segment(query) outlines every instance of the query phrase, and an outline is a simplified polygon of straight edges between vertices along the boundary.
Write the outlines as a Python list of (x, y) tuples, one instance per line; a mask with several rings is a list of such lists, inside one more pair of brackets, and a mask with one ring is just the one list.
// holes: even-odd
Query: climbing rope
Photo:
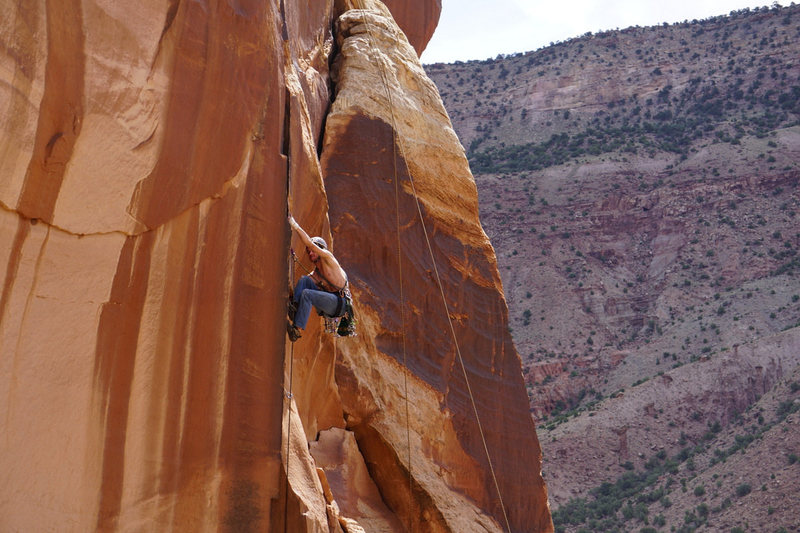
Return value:
[[(289, 388), (285, 393), (287, 408), (287, 424), (286, 461), (285, 471), (286, 471), (285, 491), (284, 506), (284, 533), (287, 533), (288, 523), (289, 476), (290, 456), (291, 428), (292, 424), (291, 417), (291, 413), (293, 394), (293, 370), (294, 348), (294, 342), (291, 342), (290, 353), (289, 380)], [(289, 266), (290, 278), (290, 285), (294, 280), (294, 267), (291, 261)], [(294, 256), (293, 250), (291, 255)], [(291, 288), (289, 294), (291, 295)]]
[[(393, 141), (394, 182), (395, 186), (396, 226), (397, 230), (396, 235), (398, 255), (398, 274), (400, 297), (400, 307), (402, 334), (402, 347), (404, 372), (403, 373), (405, 404), (407, 449), (409, 492), (411, 511), (409, 514), (409, 523), (415, 514), (413, 511), (414, 502), (413, 498), (411, 449), (410, 432), (409, 398), (408, 389), (408, 373), (406, 339), (405, 332), (406, 328), (405, 317), (405, 302), (403, 284), (401, 253), (400, 222), (399, 207), (399, 187), (397, 178), (396, 147), (396, 143)], [(396, 135), (396, 132), (393, 128), (393, 140)], [(411, 524), (408, 529), (411, 530)]]
[(406, 341), (405, 302), (403, 282), (401, 242), (399, 198), (399, 188), (397, 166), (397, 156), (396, 152), (397, 148), (397, 133), (395, 128), (392, 129), (393, 142), (392, 145), (394, 174), (395, 196), (396, 233), (398, 266), (398, 275), (400, 298), (400, 307), (402, 335), (403, 372), (406, 424), (407, 450), (409, 492), (411, 511), (409, 514), (409, 523), (414, 515), (413, 508), (414, 502), (413, 498), (412, 473), (412, 462), (410, 432), (409, 398), (408, 387), (408, 371)]
[[(405, 313), (405, 302), (403, 280), (399, 201), (399, 188), (397, 162), (397, 151), (398, 141), (396, 127), (392, 127), (392, 156), (394, 176), (395, 198), (396, 237), (398, 265), (398, 280), (400, 296), (401, 331), (402, 346), (403, 376), (405, 403), (407, 450), (408, 486), (409, 497), (408, 530), (413, 531), (412, 523), (414, 515), (413, 479), (411, 445), (408, 382), (408, 374)], [(368, 19), (364, 17), (370, 42), (370, 48), (374, 50), (374, 39)], [(390, 103), (391, 96), (383, 68), (381, 66), (381, 75)], [(393, 126), (395, 122), (393, 106), (390, 104)], [(363, 4), (363, 0), (359, 0), (362, 11), (366, 11)]]
[(293, 258), (294, 263), (298, 264), (305, 272), (307, 274), (311, 274), (311, 271), (304, 266), (302, 262), (300, 262), (300, 261), (293, 249), (290, 249), (290, 253), (292, 260)]
[[(285, 399), (287, 406), (287, 437), (285, 457), (286, 457), (286, 463), (285, 470), (286, 474), (284, 500), (284, 533), (288, 533), (288, 506), (290, 483), (289, 479), (291, 430), (292, 423), (291, 416), (291, 411), (293, 395), (293, 376), (294, 342), (290, 342), (290, 353), (289, 378), (289, 387), (288, 392), (284, 391)], [(289, 39), (287, 26), (284, 0), (280, 0), (279, 4), (280, 14), (282, 22), (282, 36), (284, 51), (284, 57), (286, 57)], [(287, 150), (286, 183), (287, 199), (285, 216), (288, 216), (291, 211), (289, 204), (289, 195), (291, 192), (291, 167), (292, 159), (290, 150)], [(290, 260), (289, 265), (289, 288), (288, 293), (291, 298), (292, 295), (292, 285), (294, 282), (294, 269), (293, 264)], [(290, 247), (291, 255), (294, 256), (294, 252)], [(285, 379), (285, 368), (284, 370), (284, 381)]]
[[(398, 250), (398, 265), (401, 261), (400, 254), (400, 235), (398, 179), (396, 151), (399, 148), (409, 180), (423, 232), (432, 263), (436, 281), (441, 295), (448, 321), (449, 327), (474, 413), (493, 482), (496, 490), (507, 530), (512, 531), (492, 461), (468, 376), (456, 335), (445, 294), (430, 240), (425, 224), (419, 199), (406, 157), (402, 139), (397, 133), (397, 123), (394, 110), (394, 102), (383, 63), (378, 60), (381, 77), (387, 97), (392, 125), (393, 136), (394, 172)], [(403, 358), (407, 375), (405, 336), (405, 321), (403, 311), (404, 304), (402, 291), (402, 268), (398, 266), (401, 274), (400, 279), (403, 350)], [(408, 413), (408, 394), (406, 381), (406, 402), (407, 436), (409, 444), (409, 485), (411, 485), (410, 436)], [(368, 17), (364, 16), (364, 20), (368, 35), (370, 49), (375, 50), (374, 38)], [(361, 10), (366, 12), (363, 0), (357, 0)]]

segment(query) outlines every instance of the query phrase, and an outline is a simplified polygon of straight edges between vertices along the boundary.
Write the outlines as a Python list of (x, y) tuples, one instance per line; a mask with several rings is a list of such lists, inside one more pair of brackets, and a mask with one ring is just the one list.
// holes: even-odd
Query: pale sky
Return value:
[[(495, 58), (499, 53), (508, 54), (536, 50), (558, 41), (562, 41), (591, 32), (626, 28), (632, 26), (650, 26), (666, 22), (672, 23), (726, 14), (733, 10), (773, 5), (771, 1), (761, 0), (564, 0), (442, 0), (442, 12), (438, 26), (421, 59), (426, 64), (440, 62), (450, 63), (460, 60)], [(778, 1), (783, 6), (791, 4), (789, 0)]]

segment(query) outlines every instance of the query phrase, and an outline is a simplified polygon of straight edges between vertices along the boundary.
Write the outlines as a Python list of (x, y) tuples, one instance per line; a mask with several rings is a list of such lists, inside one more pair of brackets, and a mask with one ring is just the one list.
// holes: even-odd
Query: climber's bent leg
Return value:
[(296, 306), (296, 310), (294, 318), (294, 325), (301, 329), (305, 329), (311, 310), (312, 306), (328, 315), (333, 315), (338, 310), (339, 299), (337, 295), (329, 292), (317, 290), (316, 284), (310, 276), (302, 276), (296, 285), (294, 291), (294, 301)]
[(295, 319), (295, 325), (301, 329), (305, 329), (310, 313), (312, 305), (323, 313), (330, 316), (337, 312), (339, 301), (339, 297), (335, 294), (324, 291), (305, 289), (301, 295)]

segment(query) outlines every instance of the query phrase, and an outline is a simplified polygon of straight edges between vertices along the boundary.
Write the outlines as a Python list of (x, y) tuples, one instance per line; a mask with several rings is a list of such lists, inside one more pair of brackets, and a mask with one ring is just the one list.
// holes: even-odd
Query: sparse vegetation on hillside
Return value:
[[(557, 522), (564, 531), (754, 531), (756, 521), (741, 520), (735, 510), (765, 504), (752, 510), (767, 532), (800, 526), (786, 521), (778, 496), (787, 484), (800, 490), (797, 448), (772, 455), (765, 443), (797, 441), (797, 400), (789, 395), (752, 411), (762, 389), (726, 390), (724, 397), (694, 397), (695, 391), (683, 391), (687, 406), (681, 416), (655, 400), (649, 405), (628, 404), (655, 386), (668, 387), (673, 377), (727, 361), (745, 347), (754, 349), (783, 334), (789, 343), (800, 334), (800, 66), (800, 7), (774, 5), (705, 20), (584, 35), (537, 51), (460, 64), (425, 66), (440, 90), (456, 130), (466, 148), (479, 190), (482, 221), (497, 251), (515, 342), (521, 355), (533, 414), (537, 419)], [(576, 461), (559, 439), (594, 439), (584, 431), (601, 419), (620, 425), (603, 428), (608, 442), (586, 442), (593, 459)], [(626, 437), (631, 418), (608, 417), (609, 409), (625, 412), (637, 408), (636, 427), (647, 435)], [(768, 390), (777, 378), (750, 368), (748, 378)], [(733, 474), (754, 453), (770, 472), (745, 467), (746, 476)], [(708, 416), (722, 407), (741, 416)], [(663, 500), (647, 501), (645, 495), (663, 490)], [(784, 361), (781, 372), (790, 372), (798, 357)], [(585, 475), (589, 469), (596, 488), (589, 490)]]
[[(734, 11), (728, 16), (651, 28), (637, 28), (580, 37), (536, 52), (451, 66), (435, 65), (428, 66), (467, 148), (473, 171), (495, 173), (542, 169), (591, 156), (614, 153), (628, 154), (666, 152), (686, 156), (702, 144), (721, 142), (737, 144), (747, 135), (763, 137), (776, 128), (800, 124), (800, 67), (795, 60), (796, 42), (800, 37), (800, 8), (769, 8)], [(571, 106), (568, 98), (558, 106), (529, 107), (512, 101), (508, 92), (520, 83), (558, 98), (557, 87), (572, 86), (582, 97)], [(594, 87), (580, 87), (580, 81), (591, 78), (608, 83), (611, 90), (591, 92)]]
[[(800, 80), (794, 80), (798, 83), (775, 99), (769, 93), (746, 100), (736, 97), (740, 91), (729, 86), (727, 96), (714, 87), (698, 96), (691, 88), (684, 91), (680, 98), (666, 99), (654, 114), (649, 110), (642, 115), (638, 105), (625, 116), (615, 116), (616, 121), (604, 121), (596, 117), (588, 127), (574, 134), (556, 133), (544, 142), (505, 146), (490, 146), (482, 150), (480, 139), (474, 140), (468, 152), (473, 172), (496, 173), (543, 169), (585, 157), (613, 153), (628, 154), (670, 152), (686, 157), (695, 145), (704, 142), (726, 142), (737, 145), (746, 134), (762, 138), (776, 128), (800, 125)], [(729, 121), (728, 116), (745, 107), (753, 109), (757, 106), (759, 112), (743, 113), (733, 121)], [(690, 81), (700, 85), (700, 77)], [(652, 100), (648, 100), (648, 107), (654, 107)]]
[[(758, 471), (758, 485), (723, 470), (724, 464), (735, 456), (760, 455), (767, 449), (776, 449), (774, 443), (783, 442), (781, 449), (786, 460), (776, 466), (782, 479), (797, 484), (799, 478), (790, 471), (797, 462), (797, 455), (792, 450), (800, 445), (794, 442), (788, 444), (786, 434), (800, 437), (800, 421), (790, 416), (800, 410), (800, 383), (790, 380), (779, 385), (770, 397), (766, 398), (735, 419), (730, 428), (723, 433), (719, 422), (709, 423), (709, 431), (696, 444), (686, 445), (670, 458), (664, 449), (651, 456), (638, 472), (630, 462), (623, 465), (625, 472), (612, 482), (605, 482), (589, 490), (587, 497), (573, 498), (552, 513), (556, 531), (599, 532), (643, 531), (649, 526), (654, 532), (667, 530), (688, 533), (703, 527), (724, 530), (724, 526), (745, 527), (751, 515), (735, 512), (732, 507), (746, 505), (760, 507), (759, 499), (792, 494), (793, 489), (776, 484), (776, 472)], [(794, 515), (787, 509), (780, 511), (780, 516), (774, 516), (777, 508), (767, 506), (767, 512), (782, 527), (800, 526), (793, 522)], [(758, 470), (759, 465), (752, 465), (750, 470)], [(754, 486), (760, 487), (754, 494)]]
[[(561, 399), (535, 408), (538, 415), (577, 407), (579, 391), (593, 389), (607, 393), (671, 366), (714, 355), (728, 346), (800, 324), (800, 306), (779, 304), (773, 285), (796, 284), (799, 263), (800, 233), (795, 228), (800, 202), (797, 192), (800, 164), (793, 153), (800, 124), (800, 62), (796, 61), (800, 30), (800, 6), (772, 7), (698, 21), (585, 36), (535, 52), (481, 62), (428, 66), (439, 86), (461, 138), (471, 139), (469, 151), (480, 192), (484, 224), (498, 249), (512, 316), (520, 317), (512, 332), (527, 367), (557, 362), (557, 376), (569, 376), (569, 384), (552, 378), (546, 388), (562, 388)], [(588, 363), (613, 350), (639, 349), (652, 346), (648, 373), (624, 383), (600, 383), (587, 375)], [(568, 288), (575, 297), (561, 300), (572, 316), (566, 320), (548, 312), (547, 298), (516, 297), (517, 293), (531, 294), (532, 283), (513, 273), (524, 264), (537, 265), (556, 286)], [(524, 86), (524, 94), (546, 93), (546, 108), (524, 104), (517, 116), (513, 97)], [(676, 240), (663, 268), (653, 271), (652, 258), (662, 238)], [(684, 295), (664, 313), (652, 308), (660, 294)], [(471, 116), (468, 103), (491, 108)], [(731, 289), (750, 282), (743, 296)], [(541, 396), (530, 381), (532, 402)], [(616, 319), (603, 318), (610, 304)], [(611, 238), (619, 243), (612, 248), (601, 244)], [(571, 87), (563, 96), (552, 87)], [(709, 307), (696, 314), (688, 310), (696, 306)], [(732, 339), (731, 326), (742, 332)], [(675, 229), (661, 235), (664, 224)], [(536, 355), (541, 348), (553, 356)]]

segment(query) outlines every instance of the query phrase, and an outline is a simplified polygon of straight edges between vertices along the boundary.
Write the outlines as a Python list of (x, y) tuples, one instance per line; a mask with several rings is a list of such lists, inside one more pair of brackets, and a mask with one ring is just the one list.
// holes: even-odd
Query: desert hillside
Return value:
[(800, 478), (796, 370), (800, 357), (800, 8), (775, 6), (696, 21), (583, 35), (542, 49), (484, 61), (427, 65), (468, 155), (479, 190), (482, 221), (496, 249), (510, 310), (513, 339), (522, 356), (531, 408), (539, 426), (550, 493), (558, 531), (712, 530), (790, 531), (800, 526), (789, 502)]

